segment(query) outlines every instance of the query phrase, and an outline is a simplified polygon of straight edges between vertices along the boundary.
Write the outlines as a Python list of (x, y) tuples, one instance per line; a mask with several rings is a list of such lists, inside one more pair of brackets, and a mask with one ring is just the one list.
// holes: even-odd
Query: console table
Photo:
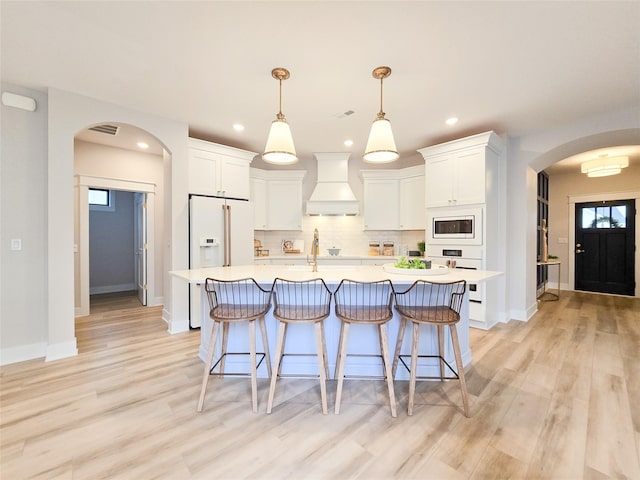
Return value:
[[(537, 266), (557, 266), (557, 289), (556, 293), (554, 293), (547, 291), (546, 282), (545, 282), (543, 287), (543, 291), (538, 298), (542, 301), (556, 301), (559, 299), (560, 291), (560, 282), (561, 262), (558, 260), (551, 260), (544, 262), (537, 262)], [(542, 299), (546, 294), (552, 298), (546, 299), (548, 300)]]

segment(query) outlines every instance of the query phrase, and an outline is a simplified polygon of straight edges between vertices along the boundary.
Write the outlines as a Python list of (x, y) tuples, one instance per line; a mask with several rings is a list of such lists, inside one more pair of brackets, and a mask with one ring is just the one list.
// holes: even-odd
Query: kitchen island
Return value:
[[(443, 274), (429, 275), (419, 271), (410, 274), (390, 273), (382, 266), (358, 265), (324, 265), (320, 263), (317, 272), (312, 272), (312, 267), (305, 265), (250, 265), (204, 268), (170, 272), (176, 281), (184, 280), (201, 289), (201, 313), (202, 317), (201, 340), (198, 356), (205, 361), (212, 323), (209, 317), (209, 310), (203, 286), (207, 277), (223, 280), (234, 280), (253, 277), (263, 288), (269, 289), (276, 277), (296, 281), (322, 278), (333, 292), (342, 279), (369, 282), (390, 279), (396, 291), (403, 291), (418, 279), (436, 282), (449, 282), (463, 280), (473, 283), (484, 282), (502, 273), (491, 271), (450, 269)], [(380, 351), (375, 326), (354, 326), (349, 339), (349, 354), (371, 354)], [(302, 324), (291, 325), (287, 334), (287, 353), (315, 353), (315, 341), (312, 327)], [(332, 313), (325, 321), (325, 330), (330, 371), (332, 375), (335, 367), (341, 321), (334, 314), (332, 304)], [(380, 375), (382, 371), (380, 358), (356, 356), (347, 358), (347, 375)], [(317, 363), (315, 357), (297, 356), (284, 357), (282, 372), (286, 374), (298, 375), (317, 374)], [(472, 359), (469, 343), (469, 300), (466, 292), (461, 312), (461, 320), (457, 325), (463, 362), (466, 366)], [(248, 326), (244, 323), (230, 325), (228, 351), (248, 352)], [(275, 352), (277, 324), (270, 311), (265, 317), (270, 353)], [(232, 356), (226, 362), (228, 372), (248, 371), (249, 360), (243, 356)], [(435, 328), (427, 334), (420, 334), (421, 352), (434, 352), (437, 344)], [(395, 348), (400, 319), (394, 309), (394, 316), (388, 324), (388, 332), (391, 350)], [(431, 358), (419, 361), (420, 375), (434, 375), (437, 371), (437, 365)], [(445, 357), (449, 363), (453, 363), (453, 355), (448, 338), (449, 333), (445, 328)], [(402, 354), (409, 354), (411, 329), (407, 328)], [(399, 368), (395, 379), (408, 379), (409, 375), (405, 369)], [(267, 377), (266, 367), (263, 362), (258, 371), (259, 377)], [(258, 351), (262, 351), (258, 342)]]

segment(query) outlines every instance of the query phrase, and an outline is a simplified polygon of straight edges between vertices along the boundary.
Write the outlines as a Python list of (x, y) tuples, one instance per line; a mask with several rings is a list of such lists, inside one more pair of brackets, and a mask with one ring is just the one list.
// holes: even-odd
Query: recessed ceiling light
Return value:
[(450, 126), (454, 125), (458, 122), (458, 118), (456, 117), (452, 117), (448, 119), (447, 119), (445, 123)]
[(348, 147), (352, 146), (354, 142), (352, 141), (354, 140), (345, 140), (344, 143), (344, 145)]
[(237, 124), (237, 123), (233, 125), (233, 128), (234, 130), (239, 132), (244, 130), (246, 128), (241, 124)]
[(139, 142), (138, 141), (137, 146), (142, 149), (146, 149), (150, 147), (149, 146), (147, 143), (143, 142)]

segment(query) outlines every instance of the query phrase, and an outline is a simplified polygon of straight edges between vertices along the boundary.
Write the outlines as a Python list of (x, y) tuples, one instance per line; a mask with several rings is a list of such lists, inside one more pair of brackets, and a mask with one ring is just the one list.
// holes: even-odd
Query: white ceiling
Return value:
[[(394, 71), (384, 84), (384, 109), (392, 124), (401, 157), (410, 162), (419, 158), (416, 149), (489, 129), (513, 135), (549, 128), (589, 116), (640, 105), (640, 2), (448, 2), (394, 1), (182, 2), (17, 2), (1, 1), (2, 80), (38, 89), (54, 87), (188, 123), (191, 135), (260, 153), (278, 108), (278, 82), (271, 77), (271, 68), (281, 66), (291, 70), (291, 78), (283, 83), (283, 110), (291, 126), (299, 156), (309, 158), (313, 152), (352, 151), (354, 157), (362, 155), (370, 124), (379, 109), (379, 83), (370, 76), (374, 67), (387, 64)], [(453, 115), (461, 119), (453, 128), (443, 122)], [(234, 123), (244, 124), (245, 130), (239, 133), (231, 129)], [(354, 147), (344, 147), (343, 140), (353, 139)], [(354, 110), (354, 115), (342, 117), (346, 110)]]

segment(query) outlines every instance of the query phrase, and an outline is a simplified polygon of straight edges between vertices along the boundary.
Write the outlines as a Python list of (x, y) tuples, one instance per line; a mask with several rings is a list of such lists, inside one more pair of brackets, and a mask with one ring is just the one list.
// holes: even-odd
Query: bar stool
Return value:
[[(264, 317), (270, 308), (271, 290), (265, 290), (252, 278), (229, 281), (206, 278), (205, 283), (205, 288), (210, 308), (210, 317), (213, 322), (209, 344), (207, 359), (205, 363), (201, 391), (197, 408), (198, 412), (202, 411), (209, 375), (247, 375), (247, 373), (225, 373), (225, 359), (227, 355), (246, 355), (246, 353), (227, 352), (228, 332), (230, 323), (248, 322), (249, 328), (249, 349), (253, 412), (257, 414), (257, 369), (264, 359), (268, 373), (271, 377), (271, 366)], [(258, 364), (256, 360), (256, 319), (260, 326), (264, 353), (258, 353), (261, 357)], [(223, 327), (221, 354), (217, 362), (212, 366), (219, 330), (221, 323)], [(214, 373), (215, 368), (220, 364), (219, 373)]]
[(326, 381), (329, 375), (326, 345), (323, 321), (330, 315), (331, 292), (321, 278), (302, 281), (293, 281), (276, 278), (272, 286), (274, 302), (274, 316), (278, 321), (278, 328), (275, 357), (274, 372), (271, 379), (267, 405), (267, 414), (271, 413), (274, 399), (276, 382), (278, 377), (291, 376), (299, 377), (306, 376), (297, 374), (285, 375), (281, 373), (283, 356), (288, 355), (304, 356), (315, 354), (295, 353), (285, 353), (286, 334), (289, 324), (302, 323), (314, 323), (319, 376), (320, 380), (322, 413), (327, 415), (327, 404)]
[[(416, 280), (405, 292), (395, 292), (396, 309), (401, 316), (401, 320), (394, 357), (393, 368), (394, 377), (399, 361), (410, 371), (410, 381), (408, 407), (408, 415), (412, 415), (413, 409), (416, 379), (458, 379), (460, 383), (465, 416), (469, 417), (468, 397), (456, 325), (460, 319), (460, 311), (464, 294), (466, 289), (466, 280), (447, 283), (434, 283), (421, 280)], [(420, 325), (435, 325), (437, 329), (438, 345), (438, 355), (418, 355)], [(439, 358), (439, 376), (417, 376), (417, 358)], [(400, 355), (406, 325), (409, 320), (413, 325), (413, 335), (411, 353), (411, 368), (407, 366), (402, 358), (410, 355)], [(443, 326), (449, 326), (457, 373), (444, 358), (444, 347)], [(445, 377), (445, 364), (454, 376)]]
[[(387, 383), (391, 413), (392, 417), (397, 417), (396, 405), (388, 342), (387, 323), (392, 317), (393, 313), (391, 308), (393, 287), (389, 280), (373, 282), (360, 282), (344, 279), (339, 285), (335, 293), (335, 314), (341, 321), (341, 328), (336, 366), (337, 389), (335, 407), (335, 414), (339, 414), (343, 383), (345, 376), (345, 366), (347, 355), (353, 355), (371, 357), (381, 357), (383, 366), (383, 377), (373, 377), (385, 379)], [(380, 354), (347, 354), (349, 331), (352, 324), (377, 326)], [(373, 378), (369, 376), (349, 375), (350, 378)]]

